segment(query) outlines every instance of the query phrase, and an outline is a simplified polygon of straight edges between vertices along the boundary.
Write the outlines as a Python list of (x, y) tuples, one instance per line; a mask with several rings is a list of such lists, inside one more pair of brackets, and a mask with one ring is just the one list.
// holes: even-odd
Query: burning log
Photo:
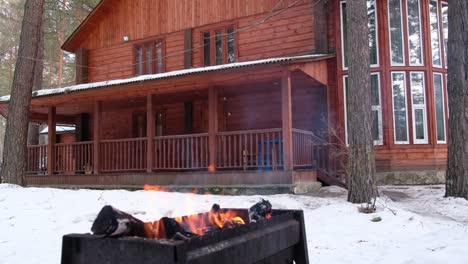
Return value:
[(111, 206), (104, 206), (101, 210), (93, 224), (91, 230), (94, 235), (98, 235), (106, 237), (128, 237), (133, 236), (152, 239), (188, 240), (196, 236), (200, 236), (217, 230), (230, 229), (245, 225), (246, 221), (255, 222), (264, 219), (270, 219), (272, 207), (268, 200), (262, 200), (249, 209), (249, 219), (244, 219), (238, 215), (235, 211), (227, 210), (223, 210), (218, 204), (214, 204), (208, 214), (203, 214), (172, 218), (164, 217), (157, 221), (151, 222), (145, 222), (115, 208)]
[(262, 199), (261, 201), (254, 205), (249, 209), (249, 216), (250, 222), (256, 222), (265, 219), (270, 219), (271, 217), (272, 206), (270, 202), (267, 200)]

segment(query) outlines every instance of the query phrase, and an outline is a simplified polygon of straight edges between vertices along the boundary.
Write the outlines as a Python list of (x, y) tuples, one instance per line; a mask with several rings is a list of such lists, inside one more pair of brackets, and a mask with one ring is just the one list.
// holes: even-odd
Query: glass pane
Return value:
[(380, 140), (380, 136), (379, 123), (380, 123), (379, 116), (379, 111), (377, 110), (373, 110), (372, 113), (372, 136), (374, 141), (378, 141)]
[(215, 32), (215, 36), (216, 54), (216, 65), (224, 64), (223, 63), (223, 50), (222, 35), (222, 31), (220, 30)]
[(341, 5), (342, 11), (342, 35), (343, 41), (342, 39), (343, 45), (342, 43), (343, 47), (342, 51), (343, 53), (343, 63), (344, 67), (347, 67), (348, 63), (347, 50), (347, 20), (346, 7), (346, 3), (342, 3)]
[(437, 140), (440, 141), (445, 141), (445, 114), (444, 103), (443, 84), (442, 75), (438, 74), (434, 74), (434, 85), (436, 116), (437, 136)]
[(210, 34), (209, 32), (205, 32), (203, 35), (204, 39), (204, 66), (208, 66), (211, 65), (211, 40)]
[[(378, 62), (377, 41), (376, 8), (375, 0), (367, 0), (368, 12), (369, 43), (370, 53), (370, 61), (371, 65), (376, 65)], [(341, 7), (342, 13), (342, 21), (343, 53), (343, 64), (345, 68), (348, 64), (347, 47), (347, 20), (346, 7), (346, 3), (342, 3)]]
[(409, 59), (411, 65), (419, 65), (423, 64), (422, 50), (421, 33), (420, 8), (419, 4), (419, 0), (407, 0), (408, 23), (409, 53)]
[(377, 27), (376, 20), (377, 22), (376, 9), (376, 1), (374, 0), (369, 0), (367, 1), (368, 11), (368, 23), (369, 33), (368, 31), (369, 37), (370, 58), (370, 62), (372, 66), (378, 64), (377, 42)]
[(444, 51), (445, 66), (447, 67), (447, 61), (448, 43), (448, 4), (446, 3), (442, 3), (442, 15), (443, 31), (444, 49), (445, 53)]
[(424, 116), (424, 110), (422, 109), (415, 109), (414, 112), (415, 132), (415, 136), (416, 140), (425, 140), (425, 136), (424, 129), (425, 131)]
[(438, 10), (438, 6), (436, 1), (430, 1), (430, 6), (429, 4), (430, 12), (430, 24), (431, 34), (432, 56), (432, 60), (434, 65), (439, 66), (441, 65), (440, 42), (439, 29)]
[(153, 45), (150, 44), (146, 45), (146, 74), (152, 74), (153, 72), (153, 51), (152, 46)]
[(392, 64), (404, 64), (403, 38), (402, 19), (401, 4), (401, 0), (389, 0), (389, 20), (390, 28), (391, 50), (391, 54)]
[(372, 74), (371, 77), (371, 102), (372, 106), (380, 106), (380, 99), (379, 82), (379, 78), (377, 74)]
[(406, 142), (408, 141), (407, 126), (407, 115), (406, 96), (406, 92), (405, 77), (404, 73), (392, 73), (392, 78), (393, 100), (394, 113), (395, 133), (395, 141), (401, 141)]
[(157, 73), (161, 73), (164, 71), (164, 67), (163, 48), (163, 42), (161, 41), (157, 41), (155, 45), (156, 50), (157, 64)]
[(138, 75), (142, 75), (143, 73), (143, 46), (138, 46), (136, 52), (137, 52), (136, 57), (136, 74)]
[(425, 97), (424, 88), (425, 90), (424, 83), (424, 74), (422, 73), (411, 73), (411, 88), (413, 103), (413, 105), (424, 105), (425, 103)]
[(227, 32), (228, 36), (228, 63), (232, 63), (235, 62), (235, 39), (234, 30), (231, 26), (231, 28), (228, 28)]

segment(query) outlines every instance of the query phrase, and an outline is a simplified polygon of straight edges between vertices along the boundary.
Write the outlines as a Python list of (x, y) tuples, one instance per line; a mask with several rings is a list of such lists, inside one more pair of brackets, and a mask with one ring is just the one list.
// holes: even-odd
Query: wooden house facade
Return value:
[[(314, 181), (319, 178), (330, 184), (344, 184), (345, 174), (342, 168), (346, 158), (346, 121), (349, 114), (346, 110), (346, 1), (284, 0), (103, 0), (61, 47), (76, 56), (76, 85), (34, 92), (30, 113), (31, 121), (48, 123), (48, 145), (29, 146), (27, 182), (32, 185), (139, 186), (144, 184), (193, 186), (288, 185)], [(368, 0), (372, 95), (374, 122), (373, 133), (376, 145), (378, 170), (382, 172), (439, 170), (445, 166), (447, 134), (446, 57), (448, 2), (437, 0)], [(58, 142), (54, 129), (57, 124), (74, 124), (76, 129), (74, 142)], [(4, 117), (8, 114), (8, 97), (2, 97), (0, 111)]]

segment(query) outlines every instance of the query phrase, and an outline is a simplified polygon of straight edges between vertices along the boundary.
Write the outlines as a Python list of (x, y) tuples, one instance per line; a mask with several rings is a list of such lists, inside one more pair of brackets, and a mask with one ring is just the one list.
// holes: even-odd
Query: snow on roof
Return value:
[[(57, 125), (56, 128), (56, 134), (70, 133), (75, 132), (75, 126), (59, 125)], [(40, 133), (41, 135), (48, 134), (48, 127), (47, 127), (40, 131)]]
[[(274, 58), (251, 61), (204, 67), (181, 70), (149, 75), (145, 75), (124, 79), (82, 84), (60, 88), (39, 90), (37, 91), (33, 91), (33, 98), (53, 95), (64, 94), (86, 90), (106, 87), (153, 80), (163, 79), (194, 74), (218, 71), (252, 66), (264, 64), (272, 64), (284, 62), (290, 62), (298, 60), (323, 58), (330, 55), (325, 54), (308, 54), (310, 55), (305, 55), (286, 57)], [(10, 99), (10, 95), (0, 97), (0, 102), (8, 102)]]

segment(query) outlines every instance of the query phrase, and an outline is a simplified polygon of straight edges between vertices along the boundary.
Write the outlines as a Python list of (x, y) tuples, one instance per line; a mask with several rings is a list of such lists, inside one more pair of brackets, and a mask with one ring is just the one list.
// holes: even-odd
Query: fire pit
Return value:
[[(88, 234), (71, 234), (63, 236), (62, 255), (62, 264), (128, 264), (211, 263), (292, 263), (303, 264), (308, 263), (307, 243), (305, 231), (303, 211), (299, 210), (270, 210), (266, 218), (253, 220), (251, 209), (221, 209), (215, 205), (210, 212), (191, 216), (176, 218), (177, 222), (164, 218), (151, 224), (143, 222), (117, 210), (117, 221), (106, 220), (100, 224), (114, 221), (114, 228), (99, 228), (96, 220), (93, 226), (94, 235)], [(202, 219), (195, 223), (200, 225), (200, 221), (212, 221), (214, 209), (218, 215), (223, 214), (231, 214), (236, 216), (234, 220), (224, 221), (224, 225), (230, 223), (229, 227), (218, 225), (220, 228), (210, 229), (196, 235), (190, 231), (194, 230), (194, 219)], [(95, 234), (118, 234), (118, 238)], [(164, 233), (160, 232), (162, 224), (166, 227)], [(168, 226), (175, 226), (174, 230), (167, 230)], [(181, 228), (188, 231), (176, 232)], [(168, 238), (161, 239), (162, 234)], [(111, 211), (110, 206), (107, 213)]]

